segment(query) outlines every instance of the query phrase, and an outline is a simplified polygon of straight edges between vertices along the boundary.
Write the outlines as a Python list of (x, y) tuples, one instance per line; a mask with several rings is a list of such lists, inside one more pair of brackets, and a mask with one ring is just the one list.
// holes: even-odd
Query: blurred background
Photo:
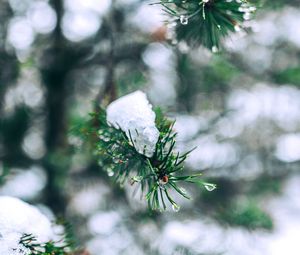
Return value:
[[(71, 223), (79, 245), (85, 246), (92, 255), (140, 254), (161, 255), (241, 255), (266, 255), (299, 254), (300, 213), (300, 6), (299, 0), (282, 0), (264, 1), (254, 21), (248, 21), (253, 30), (247, 34), (240, 32), (224, 40), (225, 49), (215, 55), (203, 48), (191, 49), (186, 45), (172, 40), (164, 23), (166, 17), (158, 6), (149, 6), (150, 1), (122, 0), (0, 0), (0, 194), (14, 196), (37, 205), (45, 211), (63, 217)], [(86, 121), (94, 106), (106, 100), (105, 95), (115, 98), (138, 89), (145, 91), (154, 105), (159, 106), (172, 118), (177, 120), (175, 128), (178, 133), (178, 150), (184, 151), (197, 146), (188, 159), (186, 171), (203, 171), (205, 178), (217, 184), (219, 188), (212, 193), (196, 187), (187, 187), (194, 199), (189, 201), (176, 197), (182, 208), (178, 213), (149, 214), (145, 205), (138, 197), (133, 197), (130, 185), (119, 189), (96, 162), (90, 150), (82, 148), (83, 141), (74, 131)]]

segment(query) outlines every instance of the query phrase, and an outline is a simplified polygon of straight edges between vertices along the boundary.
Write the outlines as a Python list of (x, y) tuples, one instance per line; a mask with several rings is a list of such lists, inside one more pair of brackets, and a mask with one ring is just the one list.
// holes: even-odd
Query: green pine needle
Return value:
[(68, 243), (60, 244), (51, 241), (44, 243), (37, 243), (37, 239), (31, 234), (24, 234), (21, 239), (20, 242), (24, 247), (30, 251), (30, 255), (70, 255), (70, 247)]
[(95, 143), (96, 153), (100, 166), (107, 171), (108, 175), (114, 178), (114, 180), (122, 185), (127, 181), (132, 185), (139, 187), (144, 194), (150, 209), (155, 210), (166, 210), (168, 202), (176, 212), (180, 208), (170, 195), (170, 191), (176, 192), (186, 199), (190, 198), (185, 189), (179, 186), (182, 182), (189, 183), (196, 183), (202, 185), (208, 190), (212, 190), (213, 184), (208, 184), (199, 178), (201, 174), (191, 175), (184, 175), (184, 168), (183, 164), (191, 151), (181, 154), (175, 151), (176, 139), (176, 135), (173, 131), (174, 122), (164, 118), (160, 110), (156, 110), (156, 125), (160, 133), (154, 154), (151, 158), (137, 152), (134, 146), (134, 142), (129, 132), (129, 139), (121, 129), (117, 129), (107, 124), (105, 110), (101, 109), (98, 113), (92, 113), (92, 123), (97, 123), (97, 127), (92, 128), (91, 136)]
[(165, 12), (170, 16), (170, 23), (174, 22), (176, 35), (178, 41), (184, 41), (191, 46), (197, 46), (202, 45), (216, 52), (220, 47), (222, 39), (231, 33), (244, 28), (243, 27), (244, 21), (249, 19), (256, 8), (246, 0), (162, 0), (153, 4), (160, 4)]
[(74, 254), (73, 252), (75, 249), (75, 237), (73, 236), (72, 229), (71, 225), (67, 222), (61, 219), (56, 222), (58, 224), (62, 226), (64, 226), (64, 233), (60, 235), (60, 240), (57, 242), (51, 241), (44, 243), (38, 243), (36, 238), (34, 235), (30, 234), (24, 234), (21, 238), (20, 242), (24, 247), (30, 251), (30, 255), (70, 255)]

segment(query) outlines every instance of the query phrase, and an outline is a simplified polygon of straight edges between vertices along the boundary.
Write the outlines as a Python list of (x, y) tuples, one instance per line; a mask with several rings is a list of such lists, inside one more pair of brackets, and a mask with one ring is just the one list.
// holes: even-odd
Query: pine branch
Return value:
[(184, 41), (188, 43), (188, 45), (195, 46), (202, 45), (216, 52), (220, 47), (222, 39), (231, 33), (240, 30), (244, 28), (244, 21), (249, 20), (252, 14), (257, 9), (246, 0), (161, 0), (155, 4), (160, 4), (170, 18), (169, 22), (175, 24), (175, 33), (178, 41)]
[[(149, 208), (153, 210), (166, 210), (169, 203), (175, 211), (179, 210), (179, 205), (175, 202), (171, 196), (170, 192), (177, 192), (186, 199), (190, 198), (185, 189), (179, 186), (181, 183), (194, 183), (202, 185), (208, 190), (212, 190), (217, 187), (213, 184), (206, 183), (200, 178), (201, 174), (189, 175), (184, 175), (184, 168), (183, 164), (191, 151), (181, 154), (175, 151), (176, 139), (176, 135), (173, 131), (174, 122), (170, 121), (163, 117), (162, 113), (158, 110), (156, 112), (156, 125), (160, 133), (154, 154), (151, 158), (137, 152), (134, 146), (135, 142), (129, 131), (129, 138), (121, 129), (117, 129), (107, 124), (105, 109), (102, 109), (98, 112), (92, 114), (91, 129), (85, 131), (93, 141), (95, 150), (95, 154), (101, 167), (107, 171), (108, 175), (114, 178), (120, 185), (124, 185), (126, 181), (129, 181), (131, 186), (135, 185), (140, 188), (148, 203)], [(92, 123), (99, 122), (99, 127), (95, 128)]]
[(39, 243), (34, 235), (30, 234), (23, 234), (19, 243), (23, 245), (26, 249), (30, 251), (30, 255), (70, 255), (81, 254), (75, 252), (75, 238), (73, 234), (72, 227), (69, 223), (63, 220), (58, 220), (57, 223), (58, 224), (64, 227), (64, 233), (62, 233), (59, 240), (55, 242), (56, 241), (51, 241), (44, 243)]
[(24, 247), (30, 251), (30, 255), (71, 255), (68, 244), (64, 244), (62, 245), (51, 241), (44, 243), (37, 243), (37, 239), (31, 234), (24, 234), (21, 239), (20, 242)]

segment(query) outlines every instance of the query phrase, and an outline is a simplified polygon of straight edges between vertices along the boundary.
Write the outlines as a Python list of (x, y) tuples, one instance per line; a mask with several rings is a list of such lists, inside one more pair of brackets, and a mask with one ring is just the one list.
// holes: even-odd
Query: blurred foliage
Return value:
[(238, 226), (247, 228), (252, 230), (256, 229), (260, 229), (273, 230), (273, 222), (270, 216), (259, 207), (253, 202), (248, 201), (246, 202), (236, 202), (228, 205), (221, 210), (217, 213), (216, 218), (222, 222), (234, 226)]
[(275, 81), (280, 84), (291, 84), (296, 86), (300, 86), (300, 67), (290, 67), (292, 68), (288, 68), (280, 72), (275, 74), (274, 77)]
[(203, 68), (200, 72), (203, 72), (203, 76), (201, 86), (201, 91), (204, 92), (209, 93), (215, 91), (221, 91), (225, 92), (228, 88), (229, 82), (239, 74), (239, 70), (229, 62), (224, 59), (224, 58), (217, 56), (215, 57), (214, 57), (211, 63)]
[(249, 190), (248, 193), (249, 194), (252, 196), (261, 196), (269, 194), (277, 195), (281, 193), (282, 189), (282, 185), (284, 178), (280, 177), (274, 177), (262, 176), (255, 181), (255, 185), (251, 185)]
[(141, 69), (137, 69), (133, 70), (129, 70), (129, 71), (124, 73), (118, 80), (117, 88), (118, 88), (119, 95), (124, 95), (136, 90), (142, 87), (144, 87), (147, 82), (147, 78), (143, 70)]
[(251, 0), (251, 3), (255, 4), (260, 7), (266, 9), (277, 9), (282, 8), (288, 5), (295, 6), (299, 6), (300, 2), (299, 0)]
[(6, 182), (5, 181), (6, 176), (8, 176), (9, 172), (10, 169), (5, 165), (3, 165), (1, 166), (0, 164), (0, 185), (2, 185)]
[(177, 67), (179, 78), (179, 83), (177, 87), (177, 99), (180, 106), (180, 110), (190, 112), (194, 111), (196, 106), (195, 101), (197, 96), (201, 93), (205, 94), (209, 96), (215, 93), (226, 93), (230, 88), (229, 84), (231, 83), (233, 79), (238, 78), (241, 72), (235, 66), (220, 55), (215, 54), (212, 58), (210, 62), (204, 65), (199, 67), (199, 64), (195, 61), (191, 60), (191, 56), (188, 54), (183, 54), (178, 52), (177, 63)]
[[(256, 201), (260, 201), (261, 199), (266, 198), (266, 195), (273, 194), (280, 194), (282, 186), (282, 178), (271, 178), (266, 176), (262, 176), (255, 181), (255, 185), (251, 182), (235, 182), (223, 178), (214, 180), (217, 184), (219, 188), (214, 192), (201, 194), (200, 201), (204, 209), (213, 214), (216, 219), (224, 224), (243, 227), (250, 229), (257, 229), (261, 228), (269, 230), (273, 230), (273, 221), (271, 217), (258, 206)], [(246, 201), (237, 199), (236, 194), (244, 194)]]

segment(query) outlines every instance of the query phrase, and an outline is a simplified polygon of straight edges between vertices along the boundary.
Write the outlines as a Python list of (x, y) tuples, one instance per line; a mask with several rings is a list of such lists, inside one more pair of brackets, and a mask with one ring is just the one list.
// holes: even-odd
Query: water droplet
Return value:
[(189, 20), (187, 19), (189, 18), (183, 15), (181, 15), (180, 18), (180, 23), (183, 25), (187, 25)]
[(217, 188), (216, 184), (206, 183), (204, 183), (204, 187), (205, 187), (207, 191), (212, 191), (216, 189)]
[(174, 212), (178, 212), (180, 210), (180, 206), (174, 203), (172, 205), (172, 209)]
[(110, 140), (109, 137), (105, 136), (107, 135), (101, 134), (99, 135), (99, 139), (105, 142), (108, 142)]
[(106, 142), (110, 141), (111, 140), (107, 137), (104, 137), (103, 141)]
[(249, 20), (251, 18), (251, 14), (249, 13), (244, 13), (243, 17), (245, 21), (246, 20)]
[(110, 177), (114, 176), (114, 171), (110, 168), (108, 168), (107, 171), (108, 176)]
[(217, 47), (218, 46), (213, 46), (212, 48), (212, 52), (215, 53), (217, 53), (219, 51)]
[(220, 31), (221, 29), (221, 27), (218, 23), (217, 27)]
[(235, 25), (234, 27), (235, 31), (239, 32), (240, 30), (241, 32), (241, 27), (239, 25)]

